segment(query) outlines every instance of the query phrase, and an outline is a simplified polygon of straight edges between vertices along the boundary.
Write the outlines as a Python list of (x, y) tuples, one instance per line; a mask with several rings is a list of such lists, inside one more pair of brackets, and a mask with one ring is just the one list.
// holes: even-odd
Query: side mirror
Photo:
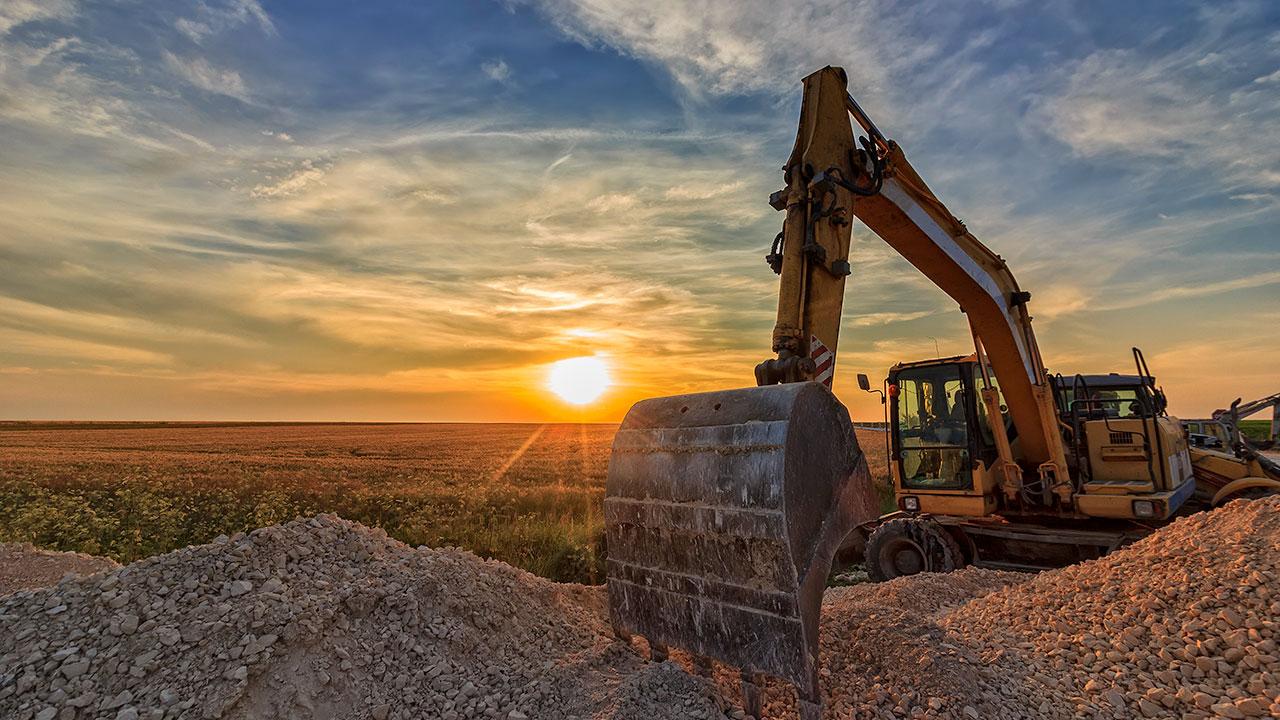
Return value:
[(856, 375), (859, 388), (864, 391), (870, 391), (870, 385), (868, 375), (860, 373)]

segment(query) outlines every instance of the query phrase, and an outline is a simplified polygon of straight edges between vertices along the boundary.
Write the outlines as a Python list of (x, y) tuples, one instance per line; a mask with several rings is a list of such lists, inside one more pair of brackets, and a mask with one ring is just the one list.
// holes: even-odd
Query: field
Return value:
[[(329, 512), (386, 530), (392, 536), (411, 545), (456, 545), (558, 581), (599, 582), (602, 578), (602, 530), (600, 514), (614, 425), (580, 424), (284, 424), (0, 423), (0, 541), (28, 541), (43, 547), (105, 555), (124, 562), (303, 515)], [(859, 438), (877, 479), (886, 475), (883, 433), (859, 430)]]
[(1269, 438), (1271, 422), (1268, 418), (1263, 420), (1244, 420), (1240, 422), (1240, 430), (1245, 437), (1255, 440), (1264, 440)]

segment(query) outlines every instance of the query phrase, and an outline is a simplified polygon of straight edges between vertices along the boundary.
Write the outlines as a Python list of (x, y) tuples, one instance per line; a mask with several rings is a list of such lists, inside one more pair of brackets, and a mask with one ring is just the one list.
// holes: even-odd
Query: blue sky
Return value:
[[(776, 280), (761, 259), (781, 220), (765, 205), (794, 137), (801, 76), (827, 63), (846, 67), (854, 94), (969, 229), (1009, 261), (1031, 301), (1049, 367), (1062, 372), (1128, 370), (1130, 345), (1143, 346), (1177, 413), (1189, 416), (1275, 390), (1280, 277), (1277, 192), (1280, 188), (1280, 5), (1273, 3), (798, 2), (794, 3), (537, 0), (498, 2), (115, 2), (6, 0), (0, 10), (0, 414), (10, 418), (613, 419), (638, 396), (749, 384), (751, 366), (767, 354)], [(969, 351), (966, 324), (954, 304), (861, 227), (856, 234), (836, 388), (858, 416), (875, 417), (880, 407), (851, 389), (854, 371), (880, 377), (893, 361)], [(547, 362), (594, 352), (609, 357), (617, 385), (597, 408), (563, 408), (543, 390)]]

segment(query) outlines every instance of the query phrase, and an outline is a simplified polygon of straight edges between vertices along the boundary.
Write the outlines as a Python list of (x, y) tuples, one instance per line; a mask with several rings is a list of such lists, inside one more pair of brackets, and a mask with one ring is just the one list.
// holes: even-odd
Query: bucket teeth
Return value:
[(797, 383), (646, 400), (633, 407), (616, 434), (610, 463), (605, 507), (608, 589), (612, 620), (618, 633), (645, 636), (653, 659), (665, 658), (665, 646), (681, 648), (706, 661), (717, 660), (744, 671), (744, 702), (768, 675), (794, 682), (803, 701), (817, 703), (818, 627), (821, 599), (835, 551), (855, 525), (875, 517), (877, 502), (845, 408), (819, 383)]

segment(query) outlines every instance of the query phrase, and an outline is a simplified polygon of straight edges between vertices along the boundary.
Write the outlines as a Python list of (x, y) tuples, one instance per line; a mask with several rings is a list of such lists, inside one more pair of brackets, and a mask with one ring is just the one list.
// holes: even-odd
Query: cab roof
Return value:
[(976, 363), (976, 357), (974, 354), (929, 359), (917, 361), (896, 363), (890, 368), (890, 372), (896, 372), (903, 369), (926, 366), (948, 364)]
[[(1130, 387), (1144, 384), (1142, 376), (1131, 374), (1108, 373), (1110, 374), (1100, 374), (1082, 375), (1084, 383), (1090, 388), (1099, 387)], [(1075, 375), (1064, 375), (1056, 379), (1065, 386), (1072, 386)], [(1146, 382), (1153, 385), (1156, 379), (1152, 376), (1146, 376)]]

